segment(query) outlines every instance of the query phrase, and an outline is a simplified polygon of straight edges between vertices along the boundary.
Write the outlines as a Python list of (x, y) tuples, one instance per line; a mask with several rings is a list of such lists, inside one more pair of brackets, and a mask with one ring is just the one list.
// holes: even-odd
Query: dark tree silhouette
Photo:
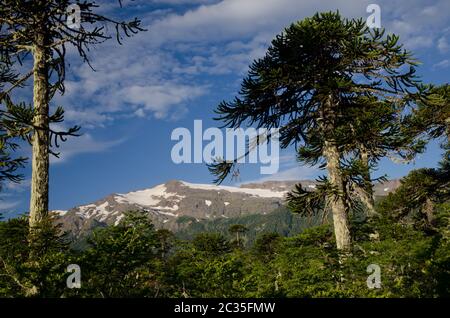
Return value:
[(234, 224), (229, 227), (229, 232), (234, 235), (236, 236), (236, 243), (238, 247), (242, 247), (242, 245), (241, 236), (248, 232), (248, 228), (245, 226), (241, 224)]
[[(424, 89), (415, 75), (416, 60), (399, 45), (397, 35), (384, 35), (384, 30), (370, 30), (362, 19), (350, 20), (342, 18), (337, 11), (318, 14), (293, 24), (275, 38), (264, 57), (253, 62), (247, 77), (243, 81), (239, 96), (231, 102), (223, 102), (217, 107), (218, 120), (224, 121), (224, 126), (236, 128), (245, 125), (269, 128), (279, 128), (281, 146), (285, 148), (294, 145), (298, 152), (298, 160), (305, 164), (318, 164), (327, 170), (327, 177), (323, 179), (321, 200), (313, 200), (332, 211), (337, 247), (343, 250), (351, 247), (348, 215), (352, 204), (349, 189), (363, 189), (362, 193), (370, 191), (370, 161), (385, 154), (392, 147), (398, 152), (403, 145), (397, 141), (395, 146), (388, 141), (379, 129), (385, 130), (394, 125), (392, 120), (407, 106), (413, 106), (423, 93)], [(217, 176), (217, 182), (222, 182), (236, 164), (236, 160), (231, 162), (219, 161), (209, 166), (210, 171)], [(370, 128), (356, 140), (349, 130), (361, 131), (362, 126), (372, 125), (376, 128), (377, 142), (368, 142)], [(380, 118), (375, 118), (366, 123), (369, 113), (382, 115), (381, 107), (387, 104), (392, 108)], [(289, 198), (293, 199), (306, 197), (310, 192), (298, 189), (301, 193), (295, 193)], [(365, 109), (356, 111), (363, 101), (368, 102)], [(362, 124), (357, 124), (355, 119), (361, 119)], [(370, 198), (371, 194), (364, 193), (366, 198)], [(404, 138), (405, 143), (411, 138)]]
[[(78, 1), (74, 3), (66, 0), (1, 0), (0, 5), (0, 60), (7, 65), (11, 65), (15, 62), (21, 63), (32, 57), (33, 66), (19, 75), (11, 85), (0, 92), (0, 101), (7, 103), (10, 113), (10, 120), (24, 126), (28, 127), (28, 138), (32, 145), (32, 171), (30, 211), (30, 229), (46, 217), (48, 212), (49, 164), (49, 156), (52, 152), (51, 145), (58, 146), (58, 141), (65, 141), (66, 137), (76, 135), (80, 127), (76, 126), (66, 131), (54, 131), (50, 129), (50, 122), (62, 122), (64, 118), (64, 111), (60, 106), (53, 115), (49, 115), (49, 103), (56, 92), (65, 93), (64, 81), (66, 73), (66, 50), (68, 46), (74, 46), (85, 63), (89, 63), (88, 52), (91, 46), (102, 43), (114, 36), (120, 44), (123, 37), (127, 37), (144, 30), (140, 26), (140, 21), (136, 19), (132, 21), (117, 21), (98, 13), (98, 5), (93, 1)], [(29, 78), (33, 78), (33, 106), (15, 105), (11, 103), (10, 93), (16, 88), (22, 86)], [(113, 26), (115, 32), (108, 34), (105, 28), (109, 25)]]

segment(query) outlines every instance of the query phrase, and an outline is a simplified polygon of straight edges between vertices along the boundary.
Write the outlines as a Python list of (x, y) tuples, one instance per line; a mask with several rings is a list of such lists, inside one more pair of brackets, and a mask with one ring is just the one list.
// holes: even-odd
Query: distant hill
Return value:
[[(189, 183), (184, 181), (173, 180), (147, 189), (122, 194), (116, 193), (89, 204), (77, 206), (67, 211), (53, 211), (59, 215), (59, 220), (64, 230), (71, 233), (74, 238), (82, 237), (97, 227), (118, 224), (123, 217), (125, 211), (136, 210), (146, 211), (157, 228), (165, 228), (184, 235), (195, 232), (199, 229), (207, 231), (217, 228), (223, 233), (223, 228), (240, 220), (241, 224), (246, 222), (254, 228), (268, 229), (277, 226), (276, 232), (290, 231), (289, 223), (303, 222), (292, 217), (283, 207), (286, 195), (296, 184), (300, 183), (305, 187), (313, 191), (316, 185), (315, 181), (306, 180), (300, 181), (272, 181), (244, 184), (238, 187)], [(377, 196), (383, 196), (397, 188), (399, 184), (398, 179), (375, 185), (375, 192)], [(271, 214), (274, 210), (279, 212)]]
[(254, 214), (225, 219), (219, 219), (198, 221), (185, 219), (183, 222), (188, 222), (188, 225), (176, 232), (176, 236), (181, 239), (191, 239), (197, 234), (207, 232), (219, 233), (231, 239), (235, 237), (229, 233), (230, 226), (236, 224), (244, 225), (248, 230), (243, 236), (244, 243), (251, 246), (257, 237), (263, 233), (277, 233), (285, 237), (292, 236), (300, 233), (307, 228), (319, 224), (318, 218), (313, 218), (309, 219), (292, 213), (285, 207), (281, 207), (270, 213), (266, 214)]

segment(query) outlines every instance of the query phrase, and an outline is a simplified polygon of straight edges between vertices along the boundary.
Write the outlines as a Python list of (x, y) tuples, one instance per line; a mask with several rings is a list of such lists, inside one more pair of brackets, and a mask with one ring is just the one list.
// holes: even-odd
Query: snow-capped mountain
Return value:
[[(314, 190), (316, 181), (269, 181), (261, 183), (254, 183), (244, 184), (238, 187), (197, 184), (174, 180), (151, 188), (122, 194), (113, 194), (90, 204), (78, 206), (67, 211), (53, 211), (59, 215), (64, 230), (69, 231), (75, 236), (79, 236), (98, 226), (118, 224), (124, 216), (124, 212), (135, 210), (147, 211), (156, 227), (161, 228), (166, 228), (176, 231), (192, 220), (200, 221), (209, 219), (238, 217), (251, 214), (266, 214), (271, 212), (283, 205), (286, 194), (298, 183), (309, 189)], [(397, 181), (392, 181), (375, 187), (376, 194), (380, 195), (390, 192), (398, 186)]]
[(77, 236), (95, 227), (103, 225), (118, 224), (124, 216), (123, 212), (133, 210), (143, 210), (148, 212), (155, 226), (175, 230), (181, 226), (179, 220), (181, 216), (191, 217), (197, 220), (206, 219), (237, 217), (249, 214), (266, 214), (281, 206), (288, 189), (280, 190), (253, 188), (209, 185), (205, 184), (195, 184), (182, 181), (170, 181), (151, 188), (122, 194), (113, 194), (90, 204), (78, 206), (67, 211), (56, 211), (60, 216), (63, 225), (63, 229), (68, 230)]

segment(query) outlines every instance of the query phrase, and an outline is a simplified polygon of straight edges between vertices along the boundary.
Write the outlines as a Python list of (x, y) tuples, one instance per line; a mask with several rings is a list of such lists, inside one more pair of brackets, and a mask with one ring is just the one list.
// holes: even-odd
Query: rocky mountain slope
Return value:
[[(96, 227), (117, 224), (124, 216), (123, 212), (133, 210), (143, 210), (148, 212), (153, 222), (157, 228), (165, 228), (175, 231), (182, 229), (194, 222), (224, 218), (236, 218), (256, 214), (267, 214), (283, 206), (286, 194), (296, 184), (300, 182), (304, 187), (314, 190), (316, 182), (307, 180), (303, 181), (269, 181), (261, 183), (254, 183), (244, 184), (238, 187), (197, 184), (174, 180), (151, 188), (122, 194), (112, 194), (95, 202), (73, 208), (67, 211), (54, 211), (60, 215), (60, 219), (63, 229), (70, 232), (76, 237), (81, 236)], [(383, 195), (395, 189), (398, 185), (398, 181), (390, 181), (381, 185), (376, 185), (375, 189), (376, 195)]]

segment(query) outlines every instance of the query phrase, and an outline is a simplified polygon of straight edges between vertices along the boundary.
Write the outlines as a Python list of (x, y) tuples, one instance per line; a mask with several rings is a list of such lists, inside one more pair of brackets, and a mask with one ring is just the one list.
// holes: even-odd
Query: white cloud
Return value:
[(4, 211), (9, 210), (17, 206), (22, 202), (19, 201), (9, 201), (11, 202), (1, 201), (0, 199), (0, 211)]
[(439, 38), (437, 46), (441, 53), (445, 53), (449, 51), (450, 47), (450, 45), (447, 40), (447, 38), (443, 36), (444, 37)]
[(274, 34), (278, 33), (284, 27), (297, 20), (313, 14), (317, 11), (340, 9), (344, 14), (352, 16), (361, 16), (366, 14), (365, 9), (369, 1), (352, 2), (343, 0), (331, 1), (322, 0), (316, 1), (280, 0), (226, 0), (210, 5), (203, 5), (182, 14), (171, 14), (156, 21), (148, 27), (151, 38), (161, 43), (166, 42), (181, 41), (190, 42), (205, 41), (209, 42), (231, 40), (238, 38), (250, 38), (262, 32), (270, 31)]
[(286, 154), (280, 155), (277, 162), (273, 160), (272, 164), (278, 164), (280, 167), (280, 171), (271, 175), (266, 175), (258, 179), (237, 183), (239, 184), (255, 182), (275, 181), (310, 180), (314, 179), (324, 171), (315, 166), (309, 167), (311, 166), (302, 165), (297, 161), (295, 153), (291, 152), (287, 152)]
[(79, 154), (94, 153), (103, 152), (124, 142), (125, 140), (124, 138), (116, 140), (110, 140), (102, 141), (96, 140), (90, 133), (86, 133), (78, 137), (70, 137), (66, 142), (62, 143), (59, 148), (55, 148), (54, 151), (60, 153), (59, 158), (52, 156), (51, 159), (51, 163), (61, 163), (66, 161)]
[[(148, 30), (126, 40), (122, 47), (111, 41), (107, 42), (90, 52), (93, 66), (98, 71), (94, 72), (86, 65), (74, 63), (68, 73), (75, 75), (66, 81), (67, 91), (66, 95), (55, 100), (66, 107), (68, 120), (81, 124), (88, 128), (105, 125), (117, 118), (133, 116), (163, 119), (172, 118), (174, 114), (186, 113), (195, 99), (207, 95), (204, 76), (217, 76), (233, 74), (240, 77), (247, 69), (252, 60), (263, 55), (272, 38), (290, 23), (311, 15), (318, 11), (339, 10), (346, 17), (367, 17), (366, 6), (373, 1), (366, 0), (358, 1), (339, 0), (335, 1), (319, 0), (230, 0), (216, 1), (188, 0), (158, 0), (153, 2), (172, 4), (190, 4), (189, 10), (180, 13), (172, 10), (145, 12), (150, 9), (146, 1), (136, 1), (125, 3), (143, 9), (141, 17)], [(382, 25), (389, 32), (398, 33), (408, 49), (416, 50), (436, 46), (442, 52), (448, 49), (448, 43), (444, 35), (448, 23), (450, 2), (445, 0), (426, 1), (422, 0), (412, 0), (406, 4), (384, 0), (379, 2), (382, 12)], [(68, 60), (75, 61), (75, 52), (71, 51), (72, 56)]]
[(125, 88), (118, 93), (120, 95), (126, 96), (126, 100), (125, 103), (139, 106), (143, 106), (143, 108), (139, 109), (142, 113), (145, 111), (151, 111), (157, 119), (165, 118), (173, 105), (178, 105), (184, 102), (191, 101), (205, 93), (205, 87), (195, 87), (184, 85), (166, 83), (163, 85), (153, 85), (147, 86), (133, 85)]
[(94, 109), (79, 108), (73, 107), (67, 107), (65, 114), (65, 118), (68, 122), (80, 124), (85, 128), (93, 128), (97, 126), (104, 127), (104, 124), (114, 121), (111, 115), (99, 112)]
[(410, 50), (426, 49), (431, 47), (439, 40), (437, 40), (444, 32), (448, 24), (450, 8), (450, 2), (446, 0), (436, 0), (432, 1), (418, 0), (411, 0), (406, 3), (399, 5), (398, 2), (385, 0), (380, 2), (382, 13), (382, 24), (388, 31), (400, 35), (400, 42), (405, 44), (405, 47)]
[(149, 47), (149, 43), (136, 38), (129, 41), (128, 46), (120, 46), (113, 43), (105, 43), (105, 47), (100, 50), (96, 50), (91, 56), (92, 63), (96, 71), (94, 73), (87, 64), (73, 66), (69, 71), (72, 76), (66, 83), (66, 95), (55, 97), (55, 103), (64, 105), (66, 112), (66, 119), (72, 123), (76, 123), (88, 128), (106, 125), (118, 117), (137, 115), (143, 117), (150, 114), (159, 119), (170, 118), (173, 112), (179, 113), (180, 109), (186, 108), (186, 104), (207, 93), (206, 85), (200, 83), (196, 83), (177, 74), (172, 70), (181, 68), (180, 62), (172, 56), (173, 53), (160, 51)]
[(312, 180), (320, 174), (321, 170), (315, 167), (299, 166), (296, 167), (288, 168), (272, 175), (263, 177), (256, 180), (248, 181), (242, 183), (245, 183), (272, 181), (287, 181), (308, 180)]
[(218, 0), (150, 0), (155, 3), (174, 4), (205, 4), (218, 2)]
[(448, 68), (450, 65), (450, 60), (446, 59), (444, 60), (443, 60), (433, 65), (433, 68)]
[(2, 188), (0, 194), (0, 212), (13, 212), (12, 209), (15, 208), (21, 204), (23, 199), (23, 192), (30, 190), (31, 178), (23, 180), (18, 183), (7, 181), (3, 184), (2, 183)]
[[(168, 13), (156, 18), (151, 11), (142, 18), (150, 24), (145, 27), (150, 31), (141, 33), (134, 37), (125, 41), (124, 46), (119, 46), (112, 41), (106, 43), (91, 52), (91, 59), (96, 72), (92, 71), (86, 64), (82, 65), (74, 63), (68, 73), (75, 75), (66, 81), (67, 92), (64, 96), (55, 98), (56, 103), (64, 105), (67, 110), (66, 119), (89, 128), (106, 125), (121, 116), (133, 116), (146, 117), (148, 113), (159, 119), (172, 118), (174, 113), (179, 115), (187, 111), (189, 103), (208, 93), (205, 84), (195, 76), (210, 75), (243, 74), (252, 60), (263, 55), (273, 36), (285, 25), (307, 14), (304, 9), (313, 13), (317, 5), (312, 2), (301, 4), (294, 0), (249, 0), (245, 1), (227, 0), (217, 3), (208, 1), (193, 9), (181, 14)], [(348, 6), (345, 0), (327, 5), (331, 8), (342, 6), (353, 9), (358, 6)], [(76, 60), (75, 52), (71, 51), (71, 60)], [(228, 43), (218, 43), (224, 39)]]
[[(9, 192), (12, 192), (19, 193), (29, 189), (31, 183), (31, 179), (29, 178), (18, 182), (19, 183), (9, 181), (4, 183), (6, 184), (2, 185), (2, 187), (7, 191), (6, 194)], [(5, 194), (5, 193), (1, 193), (4, 194)]]

